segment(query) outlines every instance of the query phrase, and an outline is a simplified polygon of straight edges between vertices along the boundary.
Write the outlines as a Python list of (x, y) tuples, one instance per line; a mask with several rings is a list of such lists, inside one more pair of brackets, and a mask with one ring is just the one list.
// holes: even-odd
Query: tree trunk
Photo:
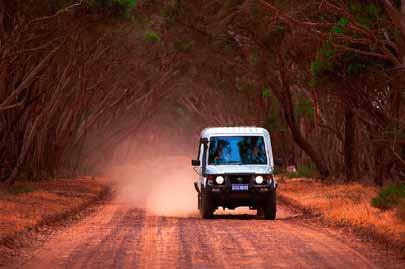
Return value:
[(355, 139), (355, 123), (354, 114), (350, 104), (347, 104), (345, 110), (345, 129), (344, 152), (344, 159), (345, 171), (346, 181), (348, 182), (352, 180), (354, 172), (353, 170), (354, 166)]
[(374, 183), (379, 186), (382, 186), (384, 181), (383, 178), (385, 165), (384, 164), (384, 150), (385, 146), (383, 145), (378, 145), (375, 154), (376, 158), (375, 159), (375, 166)]
[(313, 147), (302, 135), (296, 125), (296, 124), (292, 123), (289, 121), (287, 121), (293, 138), (296, 143), (311, 159), (314, 163), (318, 170), (322, 178), (327, 178), (330, 174), (329, 170), (325, 163), (325, 162), (320, 156), (320, 155)]
[(6, 31), (5, 26), (6, 14), (6, 10), (4, 0), (0, 0), (0, 40), (2, 40), (4, 36)]
[(295, 118), (294, 110), (291, 92), (288, 84), (286, 84), (284, 78), (282, 78), (283, 82), (282, 88), (283, 88), (281, 93), (275, 88), (273, 83), (269, 82), (272, 87), (271, 87), (274, 94), (280, 103), (288, 126), (291, 132), (294, 141), (311, 159), (313, 161), (319, 172), (321, 177), (324, 178), (328, 177), (330, 174), (328, 166), (326, 164), (325, 160), (322, 159), (320, 154), (314, 149), (313, 145), (309, 143), (302, 133)]
[(0, 0), (0, 40), (4, 38), (14, 27), (13, 16), (14, 18), (15, 12), (18, 7), (15, 1), (4, 0)]
[(9, 178), (5, 181), (6, 183), (11, 185), (14, 184), (17, 177), (26, 159), (27, 154), (31, 148), (34, 138), (36, 134), (37, 128), (41, 120), (41, 115), (39, 115), (35, 120), (31, 127), (27, 126), (25, 131), (23, 145), (22, 149), (12, 173)]

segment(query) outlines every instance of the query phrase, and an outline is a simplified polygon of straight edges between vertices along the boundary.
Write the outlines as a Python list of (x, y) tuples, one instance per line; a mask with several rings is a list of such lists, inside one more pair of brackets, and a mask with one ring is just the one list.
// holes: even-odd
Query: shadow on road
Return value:
[(257, 215), (240, 214), (236, 215), (232, 214), (221, 214), (219, 215), (214, 215), (213, 219), (228, 219), (245, 220), (260, 219), (264, 219), (256, 216)]

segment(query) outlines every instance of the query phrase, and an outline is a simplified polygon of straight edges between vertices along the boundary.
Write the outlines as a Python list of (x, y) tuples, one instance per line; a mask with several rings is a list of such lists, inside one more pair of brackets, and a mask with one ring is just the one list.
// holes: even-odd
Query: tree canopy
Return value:
[(111, 160), (128, 139), (136, 137), (139, 129), (152, 128), (150, 122), (169, 125), (161, 114), (170, 112), (173, 120), (190, 130), (191, 136), (207, 125), (260, 125), (269, 129), (273, 137), (275, 152), (289, 164), (315, 167), (321, 177), (343, 177), (347, 180), (370, 178), (380, 185), (385, 180), (399, 180), (405, 178), (405, 1), (377, 0), (294, 1), (244, 0), (215, 1), (153, 0), (36, 0), (36, 5), (23, 1), (0, 1), (0, 133), (0, 177), (10, 182), (22, 177), (37, 178), (72, 172), (85, 173)]

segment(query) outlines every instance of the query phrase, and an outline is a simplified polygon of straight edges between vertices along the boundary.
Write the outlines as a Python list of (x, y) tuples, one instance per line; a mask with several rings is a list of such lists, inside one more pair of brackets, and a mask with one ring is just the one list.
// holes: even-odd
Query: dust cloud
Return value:
[(193, 183), (197, 177), (191, 166), (191, 157), (180, 155), (171, 156), (170, 154), (156, 154), (155, 156), (147, 154), (148, 158), (144, 155), (128, 162), (110, 167), (106, 172), (107, 179), (113, 186), (115, 201), (119, 203), (126, 203), (133, 207), (144, 208), (149, 214), (163, 216), (188, 217), (198, 216), (197, 205), (197, 194), (194, 188)]

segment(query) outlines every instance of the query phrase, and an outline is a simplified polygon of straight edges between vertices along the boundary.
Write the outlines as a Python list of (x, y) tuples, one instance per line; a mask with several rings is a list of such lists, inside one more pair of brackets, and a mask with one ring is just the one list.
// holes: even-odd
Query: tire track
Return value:
[(381, 254), (382, 261), (376, 265), (361, 253), (324, 230), (307, 225), (293, 218), (281, 208), (281, 219), (274, 221), (259, 220), (252, 216), (219, 216), (212, 220), (204, 220), (197, 218), (181, 218), (147, 215), (143, 210), (135, 209), (123, 204), (110, 203), (104, 206), (95, 214), (90, 216), (68, 229), (56, 234), (38, 250), (33, 253), (33, 257), (18, 268), (182, 268), (385, 268), (401, 268), (401, 265), (396, 266)]

